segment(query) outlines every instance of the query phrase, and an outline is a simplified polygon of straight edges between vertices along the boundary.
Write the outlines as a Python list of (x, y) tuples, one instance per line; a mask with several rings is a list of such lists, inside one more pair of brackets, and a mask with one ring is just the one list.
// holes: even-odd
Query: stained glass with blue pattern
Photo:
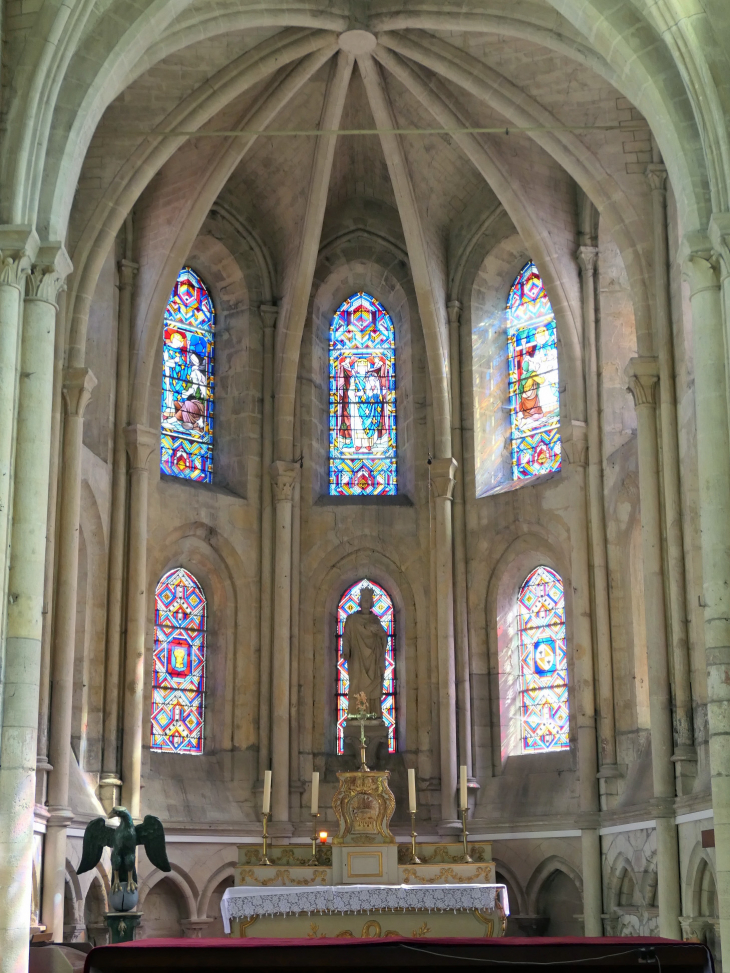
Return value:
[(330, 456), (329, 491), (330, 495), (353, 496), (395, 495), (397, 491), (396, 438), (395, 338), (392, 319), (379, 302), (363, 291), (345, 300), (333, 317), (330, 328), (329, 359)]
[(517, 610), (520, 681), (520, 712), (522, 752), (527, 753), (569, 749), (569, 710), (564, 591), (561, 577), (548, 567), (539, 566), (529, 574), (519, 591)]
[(508, 321), (509, 395), (511, 419), (512, 480), (526, 479), (559, 470), (561, 466), (558, 366), (556, 320), (541, 278), (534, 263), (530, 262), (519, 273), (510, 291), (507, 307)]
[(360, 590), (365, 587), (370, 587), (373, 591), (373, 612), (379, 619), (387, 634), (387, 641), (382, 701), (383, 718), (388, 730), (388, 748), (391, 753), (396, 751), (395, 650), (395, 632), (393, 602), (387, 592), (378, 584), (367, 579), (361, 579), (346, 590), (339, 602), (337, 616), (337, 752), (341, 754), (344, 750), (344, 730), (347, 719), (349, 678), (347, 662), (342, 656), (342, 643), (345, 621), (350, 614), (359, 611)]
[(181, 568), (166, 573), (158, 583), (155, 595), (155, 628), (153, 661), (151, 732), (150, 750), (158, 752), (198, 754), (203, 753), (206, 637), (206, 600), (201, 586), (189, 572)]
[(203, 483), (211, 483), (213, 471), (214, 373), (215, 310), (209, 293), (202, 281), (188, 266), (179, 273), (164, 315), (163, 368), (161, 414), (161, 469), (163, 473)]

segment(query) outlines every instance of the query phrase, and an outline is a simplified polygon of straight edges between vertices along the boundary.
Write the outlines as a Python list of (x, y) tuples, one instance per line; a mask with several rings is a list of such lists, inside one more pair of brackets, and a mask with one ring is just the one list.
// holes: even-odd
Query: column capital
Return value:
[(718, 289), (720, 285), (719, 264), (719, 255), (713, 246), (709, 236), (703, 233), (692, 232), (685, 234), (680, 244), (679, 253), (683, 276), (689, 283), (691, 297), (705, 290)]
[(463, 307), (462, 303), (457, 300), (449, 301), (446, 306), (450, 326), (454, 327), (458, 327), (460, 323), (460, 318)]
[(709, 238), (722, 263), (720, 270), (722, 277), (730, 276), (730, 213), (726, 212), (712, 214), (708, 230)]
[(286, 502), (291, 502), (295, 485), (298, 478), (300, 468), (298, 463), (294, 463), (283, 461), (276, 461), (270, 465), (269, 470), (273, 493), (275, 503)]
[(131, 464), (131, 470), (142, 470), (147, 472), (147, 464), (149, 457), (155, 448), (159, 448), (159, 435), (158, 431), (137, 424), (125, 427), (124, 432), (126, 445)]
[(659, 369), (658, 360), (654, 355), (645, 357), (635, 357), (630, 359), (625, 369), (625, 374), (629, 382), (629, 387), (636, 406), (656, 406), (656, 390), (659, 380)]
[(122, 258), (118, 263), (119, 287), (128, 287), (133, 283), (134, 279), (138, 272), (139, 268), (139, 264)]
[(30, 273), (27, 278), (27, 294), (26, 299), (43, 301), (55, 305), (59, 294), (66, 286), (66, 279), (73, 269), (72, 263), (64, 247), (57, 243), (49, 243), (39, 247), (35, 260)]
[(25, 278), (30, 274), (32, 265), (32, 257), (29, 251), (23, 249), (19, 250), (0, 250), (0, 285), (16, 286), (24, 295), (25, 289)]
[(67, 415), (72, 417), (83, 418), (85, 409), (90, 399), (93, 390), (97, 384), (97, 380), (92, 371), (87, 367), (64, 368), (63, 379), (63, 394)]
[(577, 420), (573, 420), (570, 424), (571, 435), (562, 442), (562, 450), (565, 454), (570, 465), (583, 467), (587, 466), (588, 460), (588, 430), (587, 423)]
[(651, 191), (662, 194), (666, 193), (667, 173), (667, 167), (662, 163), (652, 163), (647, 166), (646, 175)]
[(273, 330), (276, 326), (279, 310), (278, 305), (262, 303), (259, 307), (259, 312), (264, 328)]
[(451, 500), (453, 496), (456, 470), (458, 466), (457, 461), (452, 457), (433, 459), (431, 466), (431, 480), (436, 497)]
[(589, 278), (594, 276), (596, 263), (598, 256), (598, 246), (579, 246), (576, 252), (576, 257), (583, 276)]

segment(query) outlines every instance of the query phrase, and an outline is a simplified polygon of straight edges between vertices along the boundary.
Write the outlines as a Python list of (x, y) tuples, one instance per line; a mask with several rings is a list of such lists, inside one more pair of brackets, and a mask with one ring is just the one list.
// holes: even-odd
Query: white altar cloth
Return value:
[(314, 888), (273, 887), (265, 888), (238, 886), (226, 889), (221, 902), (221, 913), (226, 933), (230, 933), (230, 920), (234, 919), (291, 914), (396, 912), (408, 910), (439, 912), (476, 909), (494, 912), (498, 898), (507, 916), (509, 911), (506, 886), (500, 884), (464, 885), (451, 884), (413, 887), (409, 885), (384, 886), (372, 885), (325, 886)]

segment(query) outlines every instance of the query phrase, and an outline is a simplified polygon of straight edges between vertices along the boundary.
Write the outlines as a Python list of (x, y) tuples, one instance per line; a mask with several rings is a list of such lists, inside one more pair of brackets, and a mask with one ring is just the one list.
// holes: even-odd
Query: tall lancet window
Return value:
[(161, 469), (163, 473), (203, 483), (212, 483), (213, 459), (214, 383), (214, 350), (215, 310), (207, 289), (198, 276), (186, 266), (179, 274), (164, 315), (163, 369), (161, 415)]
[(511, 288), (507, 304), (508, 324), (509, 390), (511, 420), (511, 460), (513, 480), (527, 479), (561, 469), (561, 447), (559, 423), (559, 395), (556, 320), (540, 276), (534, 263), (530, 262), (520, 271)]
[(330, 495), (353, 496), (395, 495), (397, 491), (396, 448), (395, 338), (392, 319), (379, 302), (362, 291), (343, 302), (331, 321), (329, 351), (330, 415), (330, 456), (329, 491)]
[(525, 580), (518, 594), (517, 611), (520, 693), (520, 713), (522, 752), (526, 753), (568, 749), (569, 745), (569, 712), (564, 593), (562, 580), (556, 572), (545, 566), (534, 568)]
[(343, 658), (342, 643), (345, 623), (349, 615), (360, 610), (360, 590), (368, 587), (373, 590), (372, 611), (380, 621), (387, 635), (385, 664), (382, 699), (382, 710), (383, 718), (388, 730), (388, 749), (392, 754), (396, 749), (395, 652), (395, 620), (392, 600), (384, 588), (368, 579), (362, 579), (351, 586), (344, 592), (338, 606), (337, 617), (337, 753), (344, 753), (344, 729), (347, 718), (349, 681), (347, 661)]
[(155, 633), (153, 663), (151, 732), (150, 750), (159, 752), (198, 754), (203, 753), (206, 638), (206, 598), (198, 581), (186, 570), (179, 568), (165, 574), (158, 583), (155, 595)]

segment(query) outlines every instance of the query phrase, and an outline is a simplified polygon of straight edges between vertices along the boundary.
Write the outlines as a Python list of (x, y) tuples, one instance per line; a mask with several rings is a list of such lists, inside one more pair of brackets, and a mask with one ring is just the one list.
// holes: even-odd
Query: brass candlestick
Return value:
[(312, 813), (313, 827), (313, 833), (311, 837), (312, 843), (312, 857), (308, 863), (311, 866), (315, 866), (319, 864), (316, 855), (316, 844), (318, 836), (318, 831), (316, 823), (320, 813)]
[(417, 834), (415, 828), (415, 820), (416, 812), (411, 810), (411, 822), (412, 826), (411, 835), (411, 855), (409, 864), (421, 864), (420, 860), (416, 854), (416, 838)]
[(461, 810), (463, 846), (464, 852), (462, 860), (463, 863), (472, 863), (473, 859), (469, 855), (467, 842), (468, 834), (466, 826), (466, 817), (468, 808), (464, 807)]
[(268, 819), (270, 815), (270, 812), (262, 812), (263, 824), (263, 854), (259, 864), (262, 865), (270, 865), (271, 863), (267, 856), (267, 852), (268, 834), (267, 829)]

